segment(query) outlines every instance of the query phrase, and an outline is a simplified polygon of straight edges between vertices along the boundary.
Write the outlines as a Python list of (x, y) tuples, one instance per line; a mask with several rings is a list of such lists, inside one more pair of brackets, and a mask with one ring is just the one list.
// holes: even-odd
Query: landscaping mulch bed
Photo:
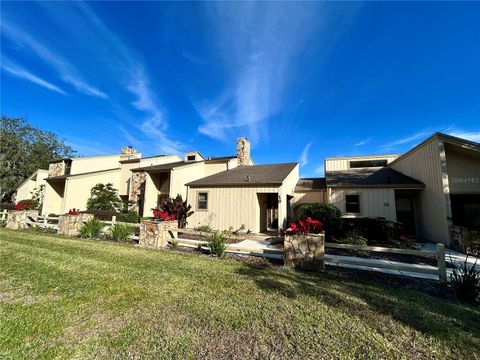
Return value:
[(414, 264), (419, 264), (426, 265), (437, 266), (437, 260), (432, 258), (420, 257), (422, 256), (409, 255), (390, 253), (374, 252), (370, 251), (364, 251), (344, 249), (338, 249), (326, 248), (326, 254), (344, 256), (351, 256), (356, 257), (373, 259), (380, 260), (384, 260)]

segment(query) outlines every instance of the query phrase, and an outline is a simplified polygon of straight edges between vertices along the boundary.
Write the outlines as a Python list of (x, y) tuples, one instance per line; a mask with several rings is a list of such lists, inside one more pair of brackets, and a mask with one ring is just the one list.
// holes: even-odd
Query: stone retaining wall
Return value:
[(23, 210), (19, 211), (11, 210), (13, 211), (8, 211), (7, 215), (7, 219), (6, 228), (14, 230), (25, 229), (29, 227), (28, 223), (30, 218), (31, 222), (32, 221), (36, 222), (38, 218), (38, 210)]
[(140, 228), (139, 245), (145, 247), (161, 248), (166, 246), (169, 240), (177, 238), (178, 221), (160, 221), (158, 222), (149, 220), (145, 220), (140, 222)]
[(63, 215), (59, 216), (58, 225), (58, 229), (57, 233), (62, 235), (71, 236), (77, 236), (81, 227), (82, 227), (84, 223), (94, 218), (94, 214), (81, 214), (77, 215)]
[(300, 235), (286, 235), (284, 239), (284, 248), (285, 252), (284, 261), (284, 266), (298, 269), (319, 271), (324, 270), (325, 239), (324, 234), (309, 234), (304, 236)]

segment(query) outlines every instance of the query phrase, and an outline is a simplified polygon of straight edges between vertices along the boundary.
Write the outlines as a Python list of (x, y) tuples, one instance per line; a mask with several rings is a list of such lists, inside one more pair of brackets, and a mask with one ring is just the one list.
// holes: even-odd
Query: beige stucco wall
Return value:
[[(367, 216), (383, 217), (387, 219), (387, 220), (396, 221), (395, 194), (394, 189), (382, 188), (352, 188), (348, 189), (344, 188), (328, 188), (328, 194), (329, 200), (328, 202), (340, 209), (344, 217), (369, 217)], [(360, 214), (349, 214), (345, 213), (345, 196), (350, 194), (355, 195), (359, 195), (360, 199)]]
[(177, 168), (176, 168), (171, 171), (170, 186), (170, 190), (169, 192), (171, 197), (176, 197), (179, 193), (185, 200), (187, 196), (187, 188), (185, 184), (192, 181), (205, 177), (205, 171), (203, 162), (192, 162), (191, 164)]
[(451, 194), (480, 194), (480, 152), (472, 150), (463, 149), (452, 145), (446, 144), (445, 146), (446, 150), (447, 168), (449, 187)]
[(120, 184), (120, 169), (81, 176), (70, 177), (66, 180), (63, 210), (64, 213), (68, 212), (70, 209), (75, 208), (82, 210), (86, 210), (87, 199), (90, 198), (90, 192), (93, 186), (99, 183), (107, 184), (108, 183), (112, 183), (115, 188), (118, 189)]
[(176, 155), (170, 155), (168, 156), (164, 156), (152, 157), (142, 158), (139, 163), (137, 163), (135, 167), (143, 167), (159, 165), (175, 162), (182, 161), (183, 159)]
[(31, 199), (33, 190), (41, 185), (45, 185), (45, 180), (48, 176), (48, 170), (39, 169), (26, 180), (17, 188), (15, 196), (15, 202), (19, 203), (19, 201), (27, 199)]
[[(223, 230), (227, 229), (231, 226), (235, 229), (239, 228), (244, 224), (247, 230), (257, 233), (260, 231), (260, 207), (257, 195), (259, 193), (278, 193), (281, 187), (209, 187), (207, 188), (189, 188), (188, 195), (188, 201), (195, 212), (192, 216), (188, 218), (188, 223), (187, 227), (191, 228), (211, 222), (211, 226), (215, 229)], [(208, 210), (197, 210), (197, 192), (208, 192)]]
[(305, 203), (323, 203), (327, 202), (327, 195), (326, 190), (320, 190), (316, 191), (305, 191), (301, 192), (299, 191), (294, 193), (294, 198), (291, 203), (293, 207), (294, 206)]
[(104, 170), (116, 168), (120, 167), (119, 161), (121, 157), (120, 153), (119, 155), (103, 156), (94, 157), (76, 158), (72, 159), (70, 174), (72, 175)]
[(443, 142), (437, 138), (433, 138), (432, 140), (420, 146), (391, 164), (392, 168), (425, 184), (425, 188), (418, 195), (416, 202), (416, 220), (418, 235), (433, 241), (449, 244), (449, 223), (447, 217), (450, 216), (449, 194), (448, 181), (447, 176), (443, 177), (442, 165), (445, 169), (445, 154)]
[(64, 182), (53, 182), (55, 183), (46, 182), (45, 187), (44, 200), (42, 210), (42, 215), (57, 214), (63, 214), (64, 200)]
[(396, 154), (389, 154), (387, 155), (360, 156), (345, 157), (327, 158), (325, 160), (325, 171), (336, 171), (349, 170), (349, 161), (370, 160), (381, 160), (385, 159), (389, 163), (400, 156)]

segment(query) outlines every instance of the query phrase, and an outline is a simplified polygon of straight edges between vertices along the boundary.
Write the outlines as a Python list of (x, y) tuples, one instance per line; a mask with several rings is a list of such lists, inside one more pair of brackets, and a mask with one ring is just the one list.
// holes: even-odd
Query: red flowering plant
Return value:
[(69, 210), (68, 215), (75, 215), (75, 216), (80, 214), (80, 210), (75, 208), (73, 208)]
[(153, 215), (156, 221), (166, 221), (171, 220), (171, 221), (175, 220), (175, 214), (170, 214), (166, 211), (163, 211), (159, 209), (155, 208), (152, 209)]
[(316, 234), (320, 233), (324, 230), (323, 223), (317, 220), (314, 220), (309, 217), (305, 220), (298, 220), (294, 223), (290, 223), (289, 228), (286, 233), (290, 235), (299, 235), (303, 236), (311, 233)]
[(31, 200), (25, 199), (27, 200), (22, 200), (15, 205), (15, 209), (16, 211), (29, 210), (33, 208), (34, 206), (33, 201)]

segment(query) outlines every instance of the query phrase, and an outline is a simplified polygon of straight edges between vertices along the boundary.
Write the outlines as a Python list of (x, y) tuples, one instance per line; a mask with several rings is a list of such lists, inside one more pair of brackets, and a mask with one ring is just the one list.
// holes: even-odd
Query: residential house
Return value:
[(16, 190), (14, 196), (14, 200), (17, 204), (20, 201), (32, 198), (32, 192), (40, 189), (40, 187), (46, 183), (45, 179), (47, 178), (48, 174), (48, 170), (38, 169), (21, 184)]

